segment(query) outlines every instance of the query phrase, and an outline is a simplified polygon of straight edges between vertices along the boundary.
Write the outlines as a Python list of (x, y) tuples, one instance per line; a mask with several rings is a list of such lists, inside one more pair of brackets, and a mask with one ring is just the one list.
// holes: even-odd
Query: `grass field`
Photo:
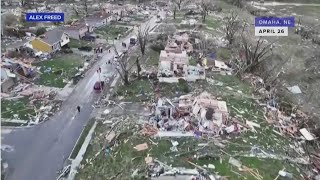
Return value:
[[(65, 55), (61, 55), (52, 59), (35, 63), (32, 65), (36, 66), (41, 67), (40, 70), (41, 74), (39, 79), (36, 83), (40, 85), (44, 85), (54, 87), (63, 88), (71, 78), (73, 76), (79, 71), (77, 70), (79, 66), (83, 66), (84, 60), (84, 59), (79, 56), (72, 54), (67, 54)], [(51, 72), (44, 72), (49, 68), (53, 69), (52, 70)]]
[(1, 117), (5, 119), (17, 119), (13, 117), (16, 113), (18, 115), (18, 119), (24, 120), (28, 120), (29, 118), (29, 114), (33, 116), (35, 115), (34, 107), (30, 106), (28, 106), (29, 102), (29, 98), (28, 97), (24, 97), (16, 100), (1, 100)]
[(108, 26), (102, 26), (104, 27), (97, 28), (95, 31), (96, 33), (101, 35), (106, 39), (110, 40), (115, 38), (119, 36), (117, 35), (121, 35), (123, 36), (124, 34), (128, 29), (124, 27)]

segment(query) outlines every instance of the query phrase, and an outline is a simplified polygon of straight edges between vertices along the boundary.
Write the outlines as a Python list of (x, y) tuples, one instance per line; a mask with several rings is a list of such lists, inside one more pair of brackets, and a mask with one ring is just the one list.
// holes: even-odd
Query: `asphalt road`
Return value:
[[(111, 53), (106, 52), (100, 61), (95, 64), (87, 73), (85, 77), (78, 84), (70, 96), (62, 105), (59, 112), (58, 112), (48, 121), (30, 128), (15, 129), (11, 131), (5, 130), (7, 133), (2, 135), (2, 145), (10, 147), (8, 151), (2, 151), (2, 157), (9, 165), (9, 171), (6, 179), (11, 180), (53, 180), (58, 176), (57, 171), (62, 169), (66, 160), (70, 154), (83, 128), (88, 121), (91, 113), (93, 109), (92, 105), (97, 99), (99, 95), (93, 92), (94, 83), (99, 80), (99, 76), (96, 71), (99, 67), (103, 67), (102, 72), (111, 72), (105, 74), (106, 77), (115, 75), (116, 73), (115, 68), (110, 65), (106, 65), (106, 61), (110, 59), (115, 55), (112, 49)], [(142, 29), (148, 25), (151, 27), (155, 26), (156, 17), (152, 17), (148, 22), (141, 24)], [(132, 34), (114, 44), (118, 50), (122, 50), (121, 42), (125, 41), (128, 42)], [(79, 104), (81, 107), (81, 113), (77, 112), (76, 108)]]

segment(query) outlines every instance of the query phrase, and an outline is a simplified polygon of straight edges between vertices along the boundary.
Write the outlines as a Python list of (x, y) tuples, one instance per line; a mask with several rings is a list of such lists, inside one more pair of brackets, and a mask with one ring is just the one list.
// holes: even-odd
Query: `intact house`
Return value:
[(86, 23), (84, 22), (86, 21), (80, 21), (82, 22), (77, 22), (71, 25), (67, 26), (61, 27), (62, 30), (68, 34), (71, 39), (75, 39), (80, 40), (87, 34), (85, 33), (89, 33), (93, 32), (93, 27)]
[(44, 53), (53, 53), (58, 51), (62, 49), (61, 48), (70, 42), (69, 35), (63, 31), (59, 29), (54, 29), (47, 32), (43, 35), (33, 40), (31, 43), (32, 46), (34, 50), (40, 51)]
[(103, 12), (101, 12), (86, 18), (85, 21), (88, 25), (94, 29), (95, 28), (96, 28), (107, 25), (108, 24), (110, 24), (113, 18), (112, 19), (112, 14)]
[(12, 73), (9, 69), (3, 68), (1, 68), (1, 92), (4, 93), (9, 93), (14, 86), (15, 86), (16, 74)]

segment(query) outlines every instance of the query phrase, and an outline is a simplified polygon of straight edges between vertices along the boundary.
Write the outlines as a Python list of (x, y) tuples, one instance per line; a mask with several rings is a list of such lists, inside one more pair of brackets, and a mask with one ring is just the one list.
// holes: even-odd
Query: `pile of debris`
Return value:
[[(204, 168), (193, 163), (189, 161), (188, 162), (197, 168), (193, 169), (189, 169), (178, 167), (172, 167), (158, 160), (148, 156), (148, 157), (145, 158), (145, 161), (148, 166), (148, 176), (153, 180), (157, 180), (164, 179), (165, 177), (166, 180), (173, 179), (179, 179), (181, 178), (189, 180), (210, 180), (221, 179), (221, 176), (216, 175), (212, 175), (208, 173), (207, 169)], [(212, 168), (213, 165), (212, 165), (207, 168)]]
[(182, 96), (173, 100), (172, 101), (166, 98), (159, 98), (157, 103), (152, 106), (153, 113), (141, 132), (144, 135), (160, 137), (174, 137), (197, 136), (216, 136), (234, 133), (238, 133), (244, 130), (249, 129), (254, 130), (255, 127), (261, 128), (259, 124), (249, 121), (244, 124), (229, 116), (227, 106), (225, 101), (217, 100), (219, 99), (206, 92), (204, 92), (195, 97), (190, 94)]
[[(55, 109), (58, 109), (61, 104), (61, 102), (54, 99), (57, 94), (56, 90), (54, 88), (42, 87), (30, 84), (22, 83), (21, 83), (12, 90), (11, 94), (7, 94), (7, 96), (3, 99), (10, 100), (17, 100), (24, 97), (29, 97), (29, 101), (28, 102), (27, 107), (34, 108), (35, 116), (30, 116), (30, 120), (31, 120), (29, 124), (36, 124), (49, 118), (49, 116), (53, 115)], [(36, 108), (40, 104), (41, 104), (40, 108)]]

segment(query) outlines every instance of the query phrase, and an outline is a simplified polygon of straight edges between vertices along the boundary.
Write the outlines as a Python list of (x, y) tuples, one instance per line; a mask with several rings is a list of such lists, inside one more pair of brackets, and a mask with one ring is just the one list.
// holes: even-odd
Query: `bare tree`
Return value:
[(28, 4), (27, 3), (26, 0), (20, 0), (21, 6), (24, 7)]
[(228, 16), (227, 15), (226, 20), (224, 29), (226, 37), (227, 41), (228, 40), (230, 46), (234, 41), (235, 35), (238, 30), (239, 26), (237, 25), (239, 25), (238, 16), (235, 12), (233, 12)]
[(184, 0), (175, 0), (174, 3), (178, 6), (178, 10), (182, 9), (181, 8), (181, 5)]
[(175, 4), (174, 6), (173, 9), (174, 7), (173, 12), (173, 18), (176, 19), (176, 15), (177, 7)]
[[(142, 57), (140, 58), (144, 59), (146, 46), (148, 42), (149, 38), (149, 34), (150, 26), (148, 25), (146, 25), (146, 28), (145, 26), (143, 30), (141, 26), (140, 26), (138, 30), (137, 40), (138, 40), (140, 50)], [(141, 66), (140, 61), (139, 63), (139, 58), (137, 58), (136, 61), (137, 68), (138, 78), (140, 78)]]
[(85, 13), (85, 17), (86, 16), (88, 15), (88, 6), (87, 2), (88, 4), (87, 0), (82, 0), (83, 5)]
[(139, 57), (136, 58), (137, 74), (139, 80), (140, 78), (141, 80), (141, 76), (140, 73), (142, 69), (141, 66), (139, 59)]
[(77, 16), (79, 16), (79, 11), (75, 5), (72, 5), (72, 8), (76, 15)]
[(118, 62), (116, 69), (119, 74), (125, 85), (129, 85), (130, 84), (129, 79), (129, 75), (130, 71), (135, 64), (136, 63), (128, 64), (130, 63), (128, 53), (129, 52), (123, 53), (122, 57), (120, 57), (118, 52), (115, 46), (114, 45), (114, 49), (117, 57), (118, 56), (119, 57), (117, 62)]
[(206, 19), (206, 15), (207, 16), (209, 11), (212, 7), (212, 1), (210, 0), (201, 0), (200, 5), (201, 9), (200, 7), (201, 10), (202, 20), (204, 23)]
[(99, 7), (98, 6), (99, 10), (101, 10), (105, 7), (103, 5), (105, 1), (103, 0), (96, 0), (96, 4), (97, 3)]
[(48, 0), (46, 0), (44, 3), (44, 4), (47, 10), (48, 8), (49, 10), (49, 4)]
[(148, 25), (146, 25), (146, 27), (142, 29), (141, 25), (138, 30), (137, 41), (138, 39), (139, 46), (142, 56), (146, 55), (145, 54), (145, 49), (149, 38), (149, 34), (150, 26)]
[(263, 40), (261, 36), (258, 40), (254, 40), (251, 44), (250, 40), (242, 35), (241, 37), (242, 39), (242, 57), (241, 57), (233, 62), (236, 66), (237, 74), (241, 74), (245, 72), (253, 72), (254, 69), (271, 55), (272, 47), (272, 43), (269, 43), (264, 40)]

